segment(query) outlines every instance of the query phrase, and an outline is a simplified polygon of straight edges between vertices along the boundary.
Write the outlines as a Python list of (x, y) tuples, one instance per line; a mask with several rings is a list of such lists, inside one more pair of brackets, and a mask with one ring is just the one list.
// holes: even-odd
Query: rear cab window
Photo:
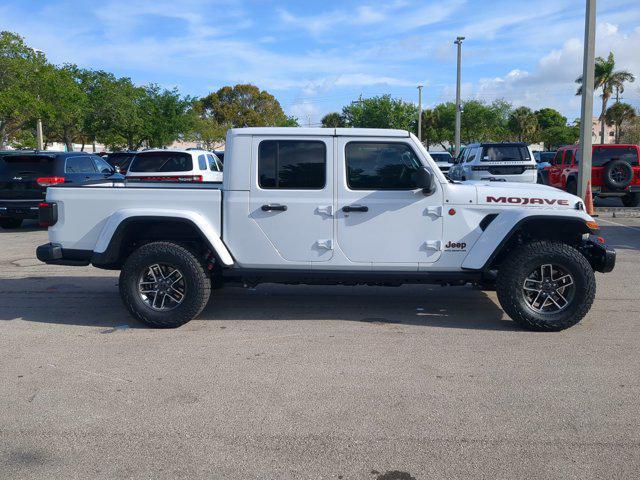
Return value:
[(481, 161), (487, 162), (526, 161), (530, 161), (531, 159), (527, 146), (521, 145), (502, 145), (498, 144), (496, 145), (485, 145), (482, 149)]
[(639, 166), (638, 152), (637, 148), (632, 146), (624, 147), (598, 147), (593, 148), (592, 165), (594, 167), (601, 167), (613, 160), (623, 160), (628, 162), (635, 166)]
[(168, 152), (145, 152), (137, 154), (130, 166), (129, 172), (142, 172), (146, 173), (153, 172), (184, 172), (193, 170), (193, 163), (191, 154), (187, 153), (166, 151)]

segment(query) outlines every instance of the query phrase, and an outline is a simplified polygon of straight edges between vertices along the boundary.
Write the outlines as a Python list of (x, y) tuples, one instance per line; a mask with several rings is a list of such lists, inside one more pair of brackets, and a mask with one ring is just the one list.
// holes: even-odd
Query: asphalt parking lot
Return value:
[(640, 219), (600, 218), (604, 238), (618, 249), (617, 269), (609, 275), (598, 274), (598, 293), (593, 309), (580, 325), (561, 333), (533, 333), (517, 329), (499, 308), (495, 295), (466, 287), (449, 288), (416, 286), (396, 288), (352, 287), (259, 286), (255, 289), (230, 288), (217, 291), (201, 318), (177, 330), (149, 330), (129, 317), (119, 300), (116, 273), (89, 268), (47, 267), (34, 259), (35, 246), (46, 242), (46, 232), (29, 225), (19, 231), (0, 231), (0, 478), (204, 478), (417, 480), (439, 478), (628, 478), (640, 477)]

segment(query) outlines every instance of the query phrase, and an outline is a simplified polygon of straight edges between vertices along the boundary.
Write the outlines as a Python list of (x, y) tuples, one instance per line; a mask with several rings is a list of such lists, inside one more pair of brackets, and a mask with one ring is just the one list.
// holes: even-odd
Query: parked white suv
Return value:
[(159, 149), (157, 150), (149, 150), (137, 153), (133, 159), (126, 174), (126, 179), (135, 179), (139, 181), (167, 181), (190, 182), (215, 182), (219, 183), (223, 181), (222, 164), (213, 153), (203, 150), (169, 150)]
[(508, 143), (477, 143), (468, 145), (462, 154), (456, 159), (456, 163), (451, 167), (448, 174), (450, 179), (459, 181), (476, 180), (484, 180), (531, 183), (537, 183), (537, 165), (533, 155), (527, 144), (523, 143)]
[(152, 185), (136, 182), (47, 188), (47, 199), (40, 207), (40, 222), (49, 225), (49, 243), (37, 248), (38, 259), (51, 264), (84, 265), (120, 270), (119, 288), (124, 303), (133, 316), (154, 327), (176, 327), (199, 315), (212, 294), (212, 286), (234, 283), (247, 286), (267, 282), (276, 283), (396, 285), (407, 283), (462, 285), (469, 283), (496, 288), (499, 301), (510, 317), (526, 327), (542, 330), (561, 330), (577, 323), (588, 312), (595, 295), (595, 271), (608, 272), (614, 268), (615, 252), (591, 236), (599, 227), (585, 211), (581, 198), (545, 185), (484, 182), (454, 183), (446, 179), (414, 134), (397, 130), (334, 128), (245, 128), (228, 130), (226, 145), (226, 168), (223, 185), (197, 183)]

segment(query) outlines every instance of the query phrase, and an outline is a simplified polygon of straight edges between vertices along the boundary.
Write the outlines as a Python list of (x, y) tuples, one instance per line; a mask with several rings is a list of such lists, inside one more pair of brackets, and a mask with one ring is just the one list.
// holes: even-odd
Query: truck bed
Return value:
[(50, 241), (61, 245), (65, 249), (104, 252), (113, 232), (122, 221), (131, 215), (140, 216), (161, 217), (165, 214), (172, 217), (176, 216), (207, 225), (213, 232), (219, 236), (221, 225), (222, 193), (220, 189), (221, 184), (184, 184), (124, 182), (119, 183), (107, 182), (101, 182), (80, 186), (71, 186), (49, 187), (47, 191), (47, 201), (58, 203), (58, 222), (49, 229)]

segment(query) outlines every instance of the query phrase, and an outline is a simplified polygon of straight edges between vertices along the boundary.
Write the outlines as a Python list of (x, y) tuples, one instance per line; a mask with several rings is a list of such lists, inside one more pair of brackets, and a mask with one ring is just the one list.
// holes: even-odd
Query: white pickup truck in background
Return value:
[(121, 270), (119, 286), (124, 303), (134, 316), (155, 327), (176, 327), (196, 317), (207, 304), (212, 288), (231, 282), (253, 285), (263, 282), (357, 285), (397, 285), (406, 283), (475, 284), (496, 288), (499, 300), (509, 317), (525, 327), (544, 330), (562, 330), (580, 321), (592, 305), (596, 289), (594, 271), (609, 272), (615, 265), (615, 252), (591, 236), (598, 228), (578, 197), (543, 185), (499, 182), (456, 183), (444, 177), (420, 142), (406, 131), (364, 129), (248, 128), (229, 130), (226, 143), (224, 180), (221, 186), (211, 183), (108, 183), (86, 187), (50, 187), (40, 213), (41, 221), (49, 224), (49, 243), (38, 247), (37, 258), (51, 264), (84, 265)]

